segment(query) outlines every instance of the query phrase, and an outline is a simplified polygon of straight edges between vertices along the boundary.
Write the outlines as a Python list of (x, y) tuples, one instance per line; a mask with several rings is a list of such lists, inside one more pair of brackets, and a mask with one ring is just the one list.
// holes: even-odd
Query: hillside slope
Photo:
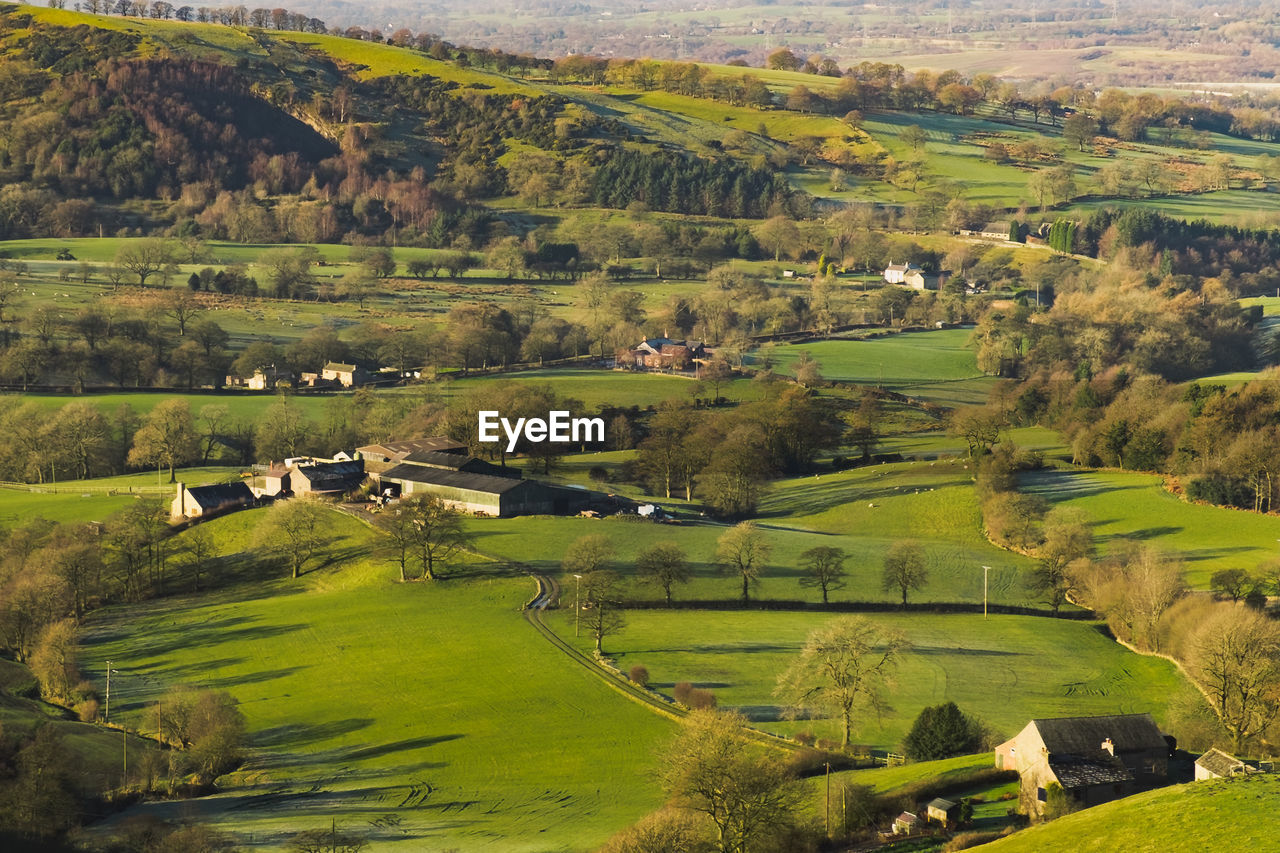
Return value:
[(1268, 774), (1232, 779), (1184, 784), (1145, 793), (1082, 811), (980, 848), (991, 853), (1155, 853), (1214, 850), (1219, 853), (1275, 849), (1276, 840), (1274, 816), (1280, 801), (1280, 775)]

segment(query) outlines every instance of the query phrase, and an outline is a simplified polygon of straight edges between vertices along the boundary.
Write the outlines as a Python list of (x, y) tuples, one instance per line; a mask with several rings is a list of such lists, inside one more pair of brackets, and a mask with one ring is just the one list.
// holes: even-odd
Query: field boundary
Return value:
[[(554, 646), (571, 659), (594, 674), (613, 690), (656, 713), (678, 722), (689, 716), (689, 711), (631, 684), (624, 675), (586, 656), (564, 640), (542, 620), (542, 612), (557, 599), (558, 584), (548, 576), (534, 572), (529, 572), (536, 585), (536, 594), (523, 608), (525, 619)], [(751, 739), (761, 744), (778, 748), (791, 752), (798, 752), (802, 746), (779, 735), (775, 735), (747, 726), (744, 730)]]

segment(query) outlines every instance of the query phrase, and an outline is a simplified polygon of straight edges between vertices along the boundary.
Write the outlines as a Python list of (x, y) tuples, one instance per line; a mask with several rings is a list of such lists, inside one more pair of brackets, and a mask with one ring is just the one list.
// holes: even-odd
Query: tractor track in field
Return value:
[[(536, 594), (524, 607), (523, 614), (526, 620), (553, 645), (573, 661), (586, 669), (618, 693), (647, 707), (654, 712), (676, 721), (689, 716), (689, 711), (634, 685), (620, 673), (606, 668), (578, 650), (559, 636), (544, 622), (543, 615), (546, 609), (558, 606), (561, 588), (556, 579), (526, 568), (538, 588)], [(791, 751), (799, 749), (799, 745), (781, 737), (748, 727), (746, 731), (755, 740), (761, 743)]]

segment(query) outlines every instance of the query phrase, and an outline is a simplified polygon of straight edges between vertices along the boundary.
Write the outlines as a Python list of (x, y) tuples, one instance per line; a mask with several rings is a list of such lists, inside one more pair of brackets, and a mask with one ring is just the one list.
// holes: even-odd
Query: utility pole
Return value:
[(110, 700), (111, 674), (112, 672), (111, 661), (107, 659), (106, 664), (106, 685), (104, 709), (104, 722), (109, 722)]
[(830, 815), (831, 783), (830, 771), (831, 767), (830, 762), (826, 762), (825, 768), (826, 770), (826, 791), (825, 814), (825, 833), (827, 838), (831, 838)]
[(574, 574), (575, 582), (575, 637), (580, 637), (580, 597), (579, 597), (581, 574)]
[(982, 567), (984, 571), (984, 619), (986, 619), (988, 614), (988, 577), (990, 566), (983, 565)]

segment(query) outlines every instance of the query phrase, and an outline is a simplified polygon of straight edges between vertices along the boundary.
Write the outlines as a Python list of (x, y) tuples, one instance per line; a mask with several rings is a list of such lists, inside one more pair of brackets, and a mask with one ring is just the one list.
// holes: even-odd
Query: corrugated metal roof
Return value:
[(382, 481), (398, 481), (450, 487), (491, 494), (503, 494), (530, 481), (409, 464), (400, 464), (380, 475)]

